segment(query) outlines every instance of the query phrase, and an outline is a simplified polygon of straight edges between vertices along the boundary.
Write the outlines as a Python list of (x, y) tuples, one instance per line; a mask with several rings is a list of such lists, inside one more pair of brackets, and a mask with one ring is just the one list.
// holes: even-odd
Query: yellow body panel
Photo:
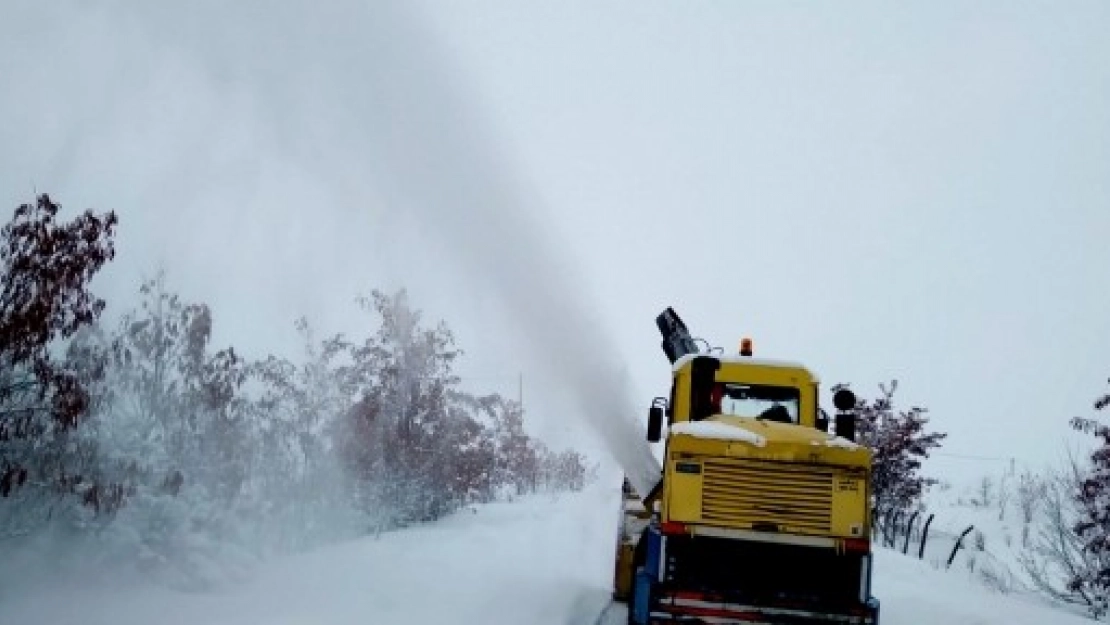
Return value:
[[(836, 538), (867, 538), (870, 530), (869, 488), (870, 450), (816, 429), (817, 401), (817, 378), (802, 366), (735, 359), (722, 359), (714, 381), (795, 387), (799, 392), (798, 424), (726, 415), (715, 415), (668, 433), (660, 516), (661, 521), (767, 533), (769, 540), (784, 535)], [(689, 361), (680, 360), (675, 367), (670, 416), (672, 425), (689, 421), (691, 382)]]
[(668, 511), (669, 518), (676, 520), (694, 520), (699, 518), (702, 505), (701, 495), (702, 485), (702, 476), (698, 474), (693, 474), (677, 472), (672, 472), (671, 487), (668, 492), (670, 496), (664, 505)]
[[(717, 381), (740, 381), (753, 384), (792, 386), (801, 390), (800, 416), (802, 425), (814, 426), (817, 412), (817, 378), (802, 365), (766, 364), (753, 360), (722, 359), (716, 377)], [(689, 421), (689, 400), (691, 389), (691, 370), (686, 359), (682, 359), (675, 364), (674, 375), (674, 390), (672, 406), (674, 422)]]
[(668, 453), (739, 457), (755, 459), (865, 467), (870, 466), (871, 452), (865, 447), (853, 444), (806, 426), (725, 415), (716, 415), (702, 421), (705, 423), (718, 423), (749, 432), (763, 440), (761, 447), (742, 440), (698, 437), (677, 433), (672, 433), (668, 440)]

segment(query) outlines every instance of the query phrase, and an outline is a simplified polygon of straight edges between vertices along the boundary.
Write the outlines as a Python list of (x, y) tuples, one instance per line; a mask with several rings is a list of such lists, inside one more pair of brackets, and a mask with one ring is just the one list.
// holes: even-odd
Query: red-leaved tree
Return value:
[(74, 428), (88, 409), (90, 398), (84, 379), (90, 372), (76, 372), (59, 363), (51, 351), (58, 341), (72, 337), (77, 331), (94, 323), (106, 305), (87, 288), (94, 275), (114, 257), (114, 237), (117, 218), (112, 212), (96, 216), (90, 210), (67, 222), (58, 218), (60, 206), (44, 193), (32, 204), (19, 205), (11, 220), (0, 232), (0, 268), (3, 284), (0, 294), (0, 496), (8, 496), (28, 479), (70, 485), (76, 477), (64, 475), (60, 453), (51, 453), (55, 446), (48, 444)]
[(940, 447), (947, 434), (928, 431), (927, 409), (915, 406), (907, 410), (895, 410), (894, 395), (897, 385), (896, 379), (888, 385), (880, 384), (881, 395), (870, 401), (861, 397), (857, 400), (857, 440), (871, 449), (873, 454), (872, 483), (875, 509), (881, 514), (913, 508), (918, 504), (925, 489), (936, 481), (921, 474), (922, 461), (929, 457), (930, 450)]

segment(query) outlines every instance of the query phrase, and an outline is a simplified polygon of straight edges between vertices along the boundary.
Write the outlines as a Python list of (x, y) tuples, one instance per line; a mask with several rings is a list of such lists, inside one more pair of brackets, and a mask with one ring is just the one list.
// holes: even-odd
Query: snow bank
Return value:
[(1056, 608), (1036, 596), (1011, 594), (1005, 595), (992, 592), (970, 573), (954, 568), (948, 571), (936, 570), (926, 562), (888, 550), (879, 550), (874, 565), (874, 592), (882, 603), (882, 625), (922, 625), (926, 623), (942, 623), (948, 625), (1078, 625), (1092, 621)]
[(671, 426), (670, 430), (671, 434), (681, 434), (699, 438), (703, 438), (746, 442), (759, 447), (765, 446), (765, 439), (761, 436), (744, 428), (715, 421), (699, 421), (697, 422), (680, 422)]
[[(104, 579), (85, 580), (81, 586), (62, 585), (15, 593), (0, 588), (0, 623), (7, 625), (253, 625), (338, 625), (454, 623), (481, 623), (491, 625), (616, 625), (626, 623), (624, 605), (609, 605), (614, 547), (621, 497), (618, 478), (610, 485), (592, 487), (583, 492), (558, 496), (539, 496), (467, 510), (435, 524), (345, 543), (272, 563), (250, 582), (215, 593), (177, 593), (145, 586), (114, 587)], [(882, 603), (882, 625), (1079, 625), (1090, 621), (1050, 607), (1035, 598), (993, 594), (964, 571), (937, 571), (923, 561), (885, 550), (877, 553), (875, 590)]]
[(492, 625), (592, 625), (609, 601), (609, 586), (621, 499), (619, 479), (611, 479), (609, 487), (562, 495), (531, 496), (514, 503), (500, 503), (469, 509), (429, 525), (348, 542), (272, 562), (248, 582), (210, 593), (182, 593), (160, 588), (93, 579), (74, 585), (56, 585), (10, 594), (0, 587), (0, 623), (7, 625), (287, 625), (406, 625), (476, 623)]

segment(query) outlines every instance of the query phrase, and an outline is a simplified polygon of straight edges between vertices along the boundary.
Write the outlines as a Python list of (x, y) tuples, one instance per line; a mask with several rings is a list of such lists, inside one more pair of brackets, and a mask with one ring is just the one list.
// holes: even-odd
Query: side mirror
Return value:
[(650, 442), (657, 442), (661, 439), (662, 429), (662, 425), (666, 403), (666, 399), (657, 397), (653, 401), (651, 408), (649, 410), (647, 432), (647, 440)]
[(855, 442), (856, 426), (856, 415), (852, 413), (838, 413), (835, 418), (835, 435), (846, 439)]

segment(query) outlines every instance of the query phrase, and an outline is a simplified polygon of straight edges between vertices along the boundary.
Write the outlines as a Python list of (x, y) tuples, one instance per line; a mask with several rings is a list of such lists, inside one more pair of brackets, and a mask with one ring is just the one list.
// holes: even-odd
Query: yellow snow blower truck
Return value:
[(644, 625), (660, 623), (738, 623), (878, 625), (879, 601), (871, 595), (870, 451), (855, 442), (855, 396), (842, 388), (832, 398), (837, 412), (832, 420), (818, 405), (819, 382), (802, 364), (753, 358), (751, 340), (743, 339), (739, 355), (726, 355), (717, 350), (702, 350), (671, 307), (656, 318), (673, 374), (669, 398), (655, 398), (649, 411), (647, 441), (660, 442), (666, 425), (662, 479), (650, 493), (635, 493), (626, 479), (615, 570), (614, 599), (628, 603), (629, 623)]

